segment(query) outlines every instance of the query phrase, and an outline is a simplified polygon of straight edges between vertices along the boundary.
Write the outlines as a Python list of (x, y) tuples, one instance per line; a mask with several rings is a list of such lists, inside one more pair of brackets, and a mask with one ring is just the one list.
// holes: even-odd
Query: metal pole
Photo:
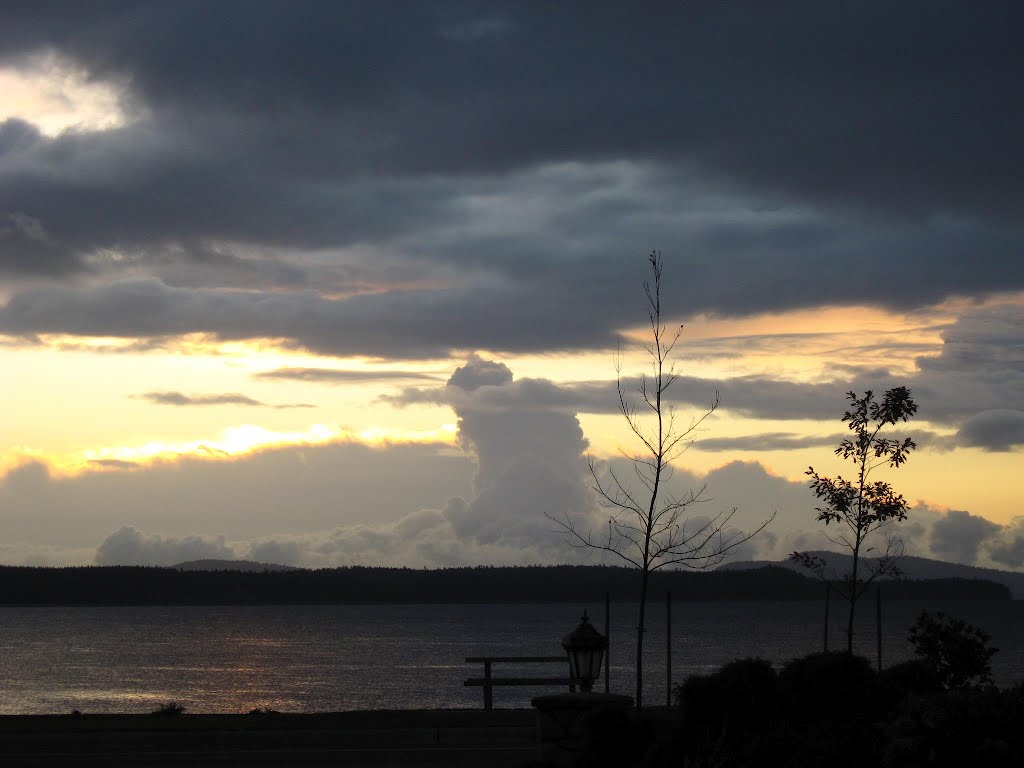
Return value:
[(824, 652), (828, 653), (829, 647), (829, 619), (831, 584), (826, 584), (825, 604), (824, 625)]
[(877, 648), (877, 663), (878, 671), (882, 672), (882, 602), (881, 589), (879, 585), (876, 591), (876, 626)]
[(609, 685), (610, 653), (610, 592), (606, 590), (605, 601), (605, 621), (604, 632), (605, 636), (608, 641), (608, 646), (605, 651), (604, 689), (606, 694), (610, 692)]
[(484, 706), (485, 710), (489, 711), (493, 708), (492, 689), (492, 683), (491, 666), (492, 662), (489, 660), (484, 660)]
[(666, 597), (666, 671), (667, 676), (666, 685), (666, 705), (669, 709), (672, 704), (672, 630), (671, 603), (671, 592), (667, 590)]

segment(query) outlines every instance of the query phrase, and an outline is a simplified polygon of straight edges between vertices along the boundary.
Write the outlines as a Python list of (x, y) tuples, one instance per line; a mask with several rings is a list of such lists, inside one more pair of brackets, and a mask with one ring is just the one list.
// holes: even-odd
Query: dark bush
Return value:
[(186, 708), (181, 704), (172, 701), (162, 705), (157, 709), (149, 713), (153, 716), (158, 716), (162, 717), (169, 716), (178, 716), (183, 714)]
[(899, 720), (895, 725), (882, 762), (883, 766), (901, 766), (915, 763), (933, 768), (959, 768), (978, 765), (987, 768), (1015, 768), (1024, 764), (1024, 745), (1020, 725), (1024, 716), (1024, 699), (1016, 689), (1001, 691), (993, 687), (981, 688), (968, 687), (941, 692), (934, 697), (908, 700)]
[(915, 653), (931, 666), (945, 687), (955, 689), (978, 685), (991, 684), (991, 657), (999, 650), (989, 646), (990, 636), (978, 628), (959, 619), (945, 617), (942, 612), (932, 613), (923, 610), (909, 631), (908, 640), (913, 645)]
[(909, 694), (918, 697), (932, 697), (944, 690), (939, 677), (931, 665), (921, 659), (915, 659), (896, 664), (878, 673), (874, 681), (872, 703), (879, 717), (891, 717)]
[(581, 743), (580, 757), (575, 761), (575, 765), (590, 768), (624, 768), (648, 764), (651, 755), (659, 746), (659, 732), (662, 739), (669, 736), (664, 728), (659, 729), (650, 713), (633, 710), (605, 709), (588, 713), (582, 725), (583, 737)]
[(878, 682), (891, 687), (903, 693), (930, 694), (938, 692), (941, 688), (941, 681), (932, 665), (921, 659), (912, 659), (887, 667), (877, 675)]
[(682, 716), (693, 721), (714, 722), (728, 721), (732, 727), (743, 729), (758, 727), (762, 722), (779, 708), (780, 692), (777, 675), (770, 662), (759, 658), (747, 658), (730, 662), (712, 674), (704, 676), (691, 676), (677, 689), (676, 700)]
[(792, 714), (802, 719), (817, 720), (839, 720), (859, 717), (868, 709), (870, 697), (870, 687), (875, 675), (869, 661), (862, 657), (838, 651), (825, 653), (817, 653), (791, 660), (781, 671), (780, 679), (792, 698), (793, 707)]
[(642, 719), (652, 713), (611, 713), (590, 723), (590, 738), (578, 764), (591, 766), (728, 766), (732, 768), (787, 766), (803, 768), (859, 768), (874, 765), (884, 768), (962, 768), (977, 765), (987, 768), (1017, 768), (1024, 764), (1024, 683), (1002, 691), (990, 685), (945, 688), (933, 664), (924, 658), (903, 662), (876, 674), (866, 659), (842, 653), (815, 654), (792, 660), (777, 674), (764, 659), (739, 659), (708, 675), (691, 676), (675, 692), (679, 711), (675, 720)]
[(675, 691), (681, 722), (674, 741), (677, 758), (695, 765), (724, 764), (734, 766), (779, 764), (787, 753), (792, 736), (788, 721), (786, 699), (780, 686), (778, 676), (769, 662), (763, 659), (749, 658), (733, 661), (710, 675), (691, 676)]

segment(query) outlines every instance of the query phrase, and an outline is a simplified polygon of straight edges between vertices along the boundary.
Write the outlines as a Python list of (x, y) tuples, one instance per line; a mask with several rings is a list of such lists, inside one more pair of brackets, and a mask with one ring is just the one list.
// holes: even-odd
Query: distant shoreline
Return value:
[[(317, 570), (233, 571), (121, 566), (54, 568), (0, 566), (0, 607), (207, 606), (481, 604), (593, 603), (609, 592), (614, 603), (634, 603), (639, 593), (639, 573), (633, 569), (604, 566), (543, 566), (452, 568), (429, 570), (355, 567)], [(769, 565), (748, 570), (676, 571), (653, 573), (648, 598), (662, 601), (669, 592), (675, 602), (806, 602), (822, 600), (825, 589), (822, 582), (784, 567)], [(1014, 598), (1009, 586), (992, 581), (964, 577), (880, 582), (884, 600), (994, 600), (1005, 601)]]

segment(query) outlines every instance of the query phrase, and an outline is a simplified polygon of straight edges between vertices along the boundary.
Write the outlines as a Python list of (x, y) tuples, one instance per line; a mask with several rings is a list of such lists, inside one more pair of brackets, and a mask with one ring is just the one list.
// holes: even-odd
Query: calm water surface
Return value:
[[(284, 711), (330, 711), (373, 708), (481, 707), (482, 689), (462, 686), (465, 677), (483, 675), (479, 665), (464, 664), (466, 655), (560, 655), (559, 639), (576, 625), (582, 605), (547, 604), (539, 605), (466, 605), (60, 608), (0, 608), (0, 713), (147, 712), (173, 699), (194, 712), (244, 712), (259, 706)], [(779, 662), (822, 648), (822, 605), (813, 603), (673, 603), (673, 684), (690, 674), (709, 671), (737, 657), (758, 656)], [(1000, 652), (994, 659), (996, 681), (1004, 685), (1024, 679), (1024, 601), (928, 605), (977, 624), (991, 634)], [(611, 690), (633, 694), (636, 606), (612, 604)], [(649, 703), (664, 703), (666, 688), (665, 605), (652, 605), (646, 638), (645, 697)], [(922, 605), (894, 602), (884, 607), (883, 655), (886, 664), (911, 656), (905, 633)], [(495, 689), (496, 706), (529, 706), (530, 697), (555, 690), (511, 687)], [(875, 659), (874, 603), (864, 601), (858, 651)], [(561, 675), (558, 665), (497, 667), (495, 675)], [(843, 632), (839, 607), (833, 602), (832, 648), (841, 647)], [(585, 607), (603, 632), (604, 606), (596, 603)]]

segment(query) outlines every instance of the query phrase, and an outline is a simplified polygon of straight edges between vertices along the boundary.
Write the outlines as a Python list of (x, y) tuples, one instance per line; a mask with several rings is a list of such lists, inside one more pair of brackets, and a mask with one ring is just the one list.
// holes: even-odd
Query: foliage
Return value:
[(770, 716), (780, 696), (780, 686), (778, 677), (770, 662), (760, 658), (746, 658), (731, 662), (709, 675), (692, 675), (676, 690), (676, 700), (682, 716), (692, 722), (719, 726), (726, 720), (735, 728), (746, 729)]
[(959, 619), (946, 617), (942, 612), (932, 613), (926, 610), (921, 612), (909, 632), (908, 639), (917, 655), (933, 669), (942, 685), (947, 688), (955, 689), (991, 683), (991, 658), (999, 650), (989, 646), (990, 636), (978, 628)]
[(932, 768), (962, 768), (966, 766), (984, 766), (988, 768), (1016, 768), (1024, 763), (1024, 730), (1019, 727), (1024, 720), (1024, 686), (1020, 685), (1001, 691), (993, 686), (953, 689), (924, 697), (907, 695), (888, 730), (881, 766), (899, 768), (910, 765), (928, 766)]
[[(864, 549), (866, 540), (892, 522), (906, 520), (908, 503), (886, 481), (869, 481), (872, 471), (885, 464), (895, 469), (906, 462), (916, 445), (910, 437), (901, 440), (882, 437), (883, 428), (911, 418), (919, 409), (906, 386), (886, 390), (880, 402), (869, 389), (861, 398), (853, 391), (846, 393), (851, 405), (842, 418), (854, 435), (842, 440), (834, 452), (842, 458), (851, 461), (856, 468), (856, 476), (852, 481), (839, 476), (832, 478), (821, 475), (811, 466), (806, 473), (812, 478), (809, 488), (824, 505), (816, 508), (818, 520), (828, 526), (835, 524), (840, 531), (829, 539), (852, 553), (852, 567), (835, 585), (849, 605), (847, 629), (847, 652), (852, 653), (856, 602), (878, 576), (901, 576), (897, 562), (903, 551), (902, 542), (892, 537), (887, 538), (885, 549), (878, 553), (865, 578), (861, 570), (860, 555), (876, 549)], [(827, 582), (823, 559), (804, 552), (793, 552), (790, 558), (813, 572)]]
[(687, 514), (694, 505), (704, 501), (705, 486), (676, 497), (665, 488), (673, 472), (673, 463), (690, 447), (700, 426), (719, 406), (717, 391), (709, 409), (683, 426), (670, 402), (670, 390), (680, 377), (672, 356), (684, 327), (669, 328), (663, 321), (661, 301), (663, 261), (659, 251), (648, 255), (652, 278), (643, 284), (647, 305), (649, 340), (644, 346), (650, 365), (649, 373), (641, 375), (635, 388), (637, 399), (630, 395), (622, 374), (621, 358), (616, 360), (618, 407), (640, 448), (636, 454), (623, 453), (632, 468), (632, 481), (625, 480), (612, 465), (600, 468), (592, 458), (590, 464), (594, 492), (609, 515), (604, 533), (594, 534), (567, 514), (547, 516), (561, 528), (575, 546), (608, 552), (641, 571), (635, 671), (637, 709), (643, 706), (643, 644), (650, 573), (669, 566), (704, 569), (722, 562), (726, 555), (765, 527), (771, 518), (750, 534), (728, 527), (736, 509), (721, 512), (688, 527)]
[[(577, 765), (658, 766), (728, 766), (738, 768), (772, 765), (811, 768), (845, 766), (957, 768), (974, 765), (998, 768), (1024, 766), (1024, 683), (1002, 691), (993, 686), (944, 689), (923, 658), (904, 662), (876, 674), (867, 660), (842, 652), (828, 654), (818, 653), (792, 660), (777, 672), (763, 659), (739, 659), (708, 675), (691, 676), (675, 691), (679, 708), (675, 722), (648, 721), (661, 727), (639, 742), (635, 723), (591, 723), (596, 730), (586, 752), (578, 758)], [(617, 748), (613, 734), (623, 732), (625, 740)]]
[(763, 659), (745, 659), (732, 662), (708, 676), (691, 676), (677, 691), (680, 714), (673, 754), (664, 756), (658, 765), (731, 766), (811, 766), (862, 765), (876, 761), (880, 754), (871, 717), (865, 717), (875, 676), (866, 660), (843, 653), (815, 654), (789, 662), (778, 672)]
[(178, 702), (171, 701), (162, 705), (157, 709), (150, 713), (153, 716), (165, 717), (168, 716), (181, 716), (187, 708)]
[(584, 715), (581, 727), (580, 757), (574, 764), (583, 768), (617, 768), (645, 763), (662, 747), (665, 731), (648, 713), (631, 710), (598, 708)]
[(784, 666), (780, 674), (781, 680), (793, 698), (792, 714), (797, 718), (814, 720), (820, 717), (822, 712), (827, 712), (834, 719), (856, 719), (870, 707), (870, 685), (876, 676), (869, 661), (863, 657), (843, 652), (817, 652), (792, 660)]
[(941, 681), (933, 666), (923, 659), (912, 659), (895, 664), (884, 669), (877, 674), (877, 700), (884, 705), (893, 705), (901, 697), (908, 694), (923, 696), (931, 696), (942, 690)]

